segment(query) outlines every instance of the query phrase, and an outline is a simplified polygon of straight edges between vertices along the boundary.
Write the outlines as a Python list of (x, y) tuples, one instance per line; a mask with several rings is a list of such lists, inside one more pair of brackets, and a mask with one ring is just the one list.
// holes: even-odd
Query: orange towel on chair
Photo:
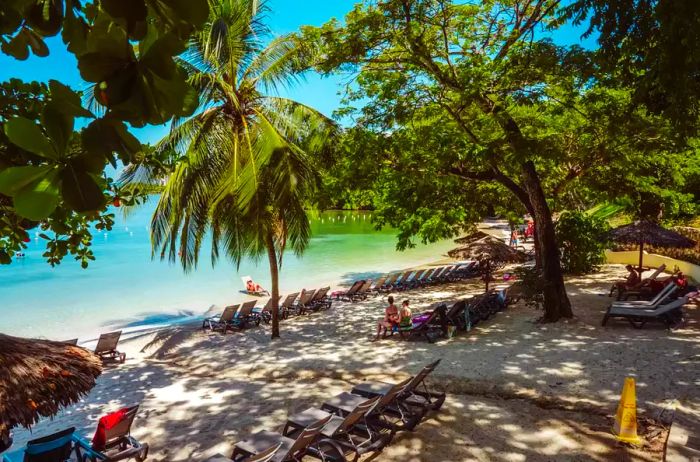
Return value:
[(92, 440), (92, 448), (97, 451), (104, 451), (106, 444), (106, 432), (121, 422), (127, 414), (129, 408), (124, 408), (106, 415), (100, 418), (95, 434)]

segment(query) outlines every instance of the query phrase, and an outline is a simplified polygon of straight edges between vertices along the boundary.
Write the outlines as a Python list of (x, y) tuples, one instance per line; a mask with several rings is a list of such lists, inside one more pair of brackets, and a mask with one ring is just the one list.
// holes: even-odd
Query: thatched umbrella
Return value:
[(448, 251), (448, 255), (453, 258), (475, 260), (479, 261), (486, 283), (486, 290), (488, 292), (492, 269), (493, 264), (523, 262), (527, 260), (526, 255), (522, 252), (512, 248), (507, 245), (502, 241), (492, 236), (488, 235), (474, 241), (465, 246)]
[(477, 230), (472, 232), (469, 234), (460, 238), (454, 240), (455, 243), (459, 244), (463, 244), (465, 245), (486, 237), (490, 237), (492, 236), (482, 231)]
[(96, 378), (101, 374), (102, 364), (100, 359), (86, 349), (60, 342), (21, 338), (0, 334), (0, 436), (7, 438), (11, 429), (20, 425), (26, 427), (33, 425), (42, 417), (55, 416), (61, 408), (73, 404), (94, 387)]
[(652, 221), (646, 220), (641, 220), (633, 223), (616, 228), (609, 232), (608, 236), (612, 241), (625, 244), (635, 244), (639, 246), (639, 270), (642, 271), (643, 261), (643, 253), (644, 245), (647, 244), (658, 247), (679, 248), (693, 248), (696, 244), (694, 241), (674, 231), (667, 229)]

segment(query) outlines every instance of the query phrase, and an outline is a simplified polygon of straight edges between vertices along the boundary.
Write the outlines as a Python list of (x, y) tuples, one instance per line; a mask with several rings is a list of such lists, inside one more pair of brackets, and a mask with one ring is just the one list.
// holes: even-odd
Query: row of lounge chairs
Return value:
[[(221, 314), (211, 317), (205, 318), (202, 323), (202, 329), (208, 329), (225, 333), (230, 329), (242, 330), (253, 325), (257, 326), (262, 322), (269, 323), (272, 317), (273, 298), (270, 298), (263, 307), (256, 307), (257, 301), (253, 300), (240, 304), (227, 306)], [(278, 299), (279, 319), (285, 319), (293, 315), (301, 315), (328, 309), (332, 306), (332, 301), (328, 294), (330, 287), (326, 287), (316, 290), (304, 290), (286, 296), (282, 302), (283, 296)]]
[(503, 310), (508, 306), (508, 288), (499, 289), (468, 299), (461, 299), (449, 302), (441, 302), (435, 305), (433, 309), (413, 317), (412, 326), (396, 326), (392, 329), (391, 334), (397, 333), (403, 338), (409, 339), (415, 337), (424, 339), (432, 343), (438, 338), (447, 336), (449, 326), (458, 331), (468, 331), (478, 323)]
[(298, 461), (307, 456), (330, 462), (356, 461), (365, 454), (377, 454), (391, 443), (396, 433), (400, 431), (413, 431), (429, 412), (439, 410), (445, 400), (445, 394), (429, 390), (425, 380), (439, 364), (438, 360), (426, 366), (416, 375), (399, 383), (373, 382), (363, 382), (353, 387), (351, 391), (342, 393), (324, 402), (321, 406), (307, 409), (299, 413), (289, 416), (282, 432), (262, 431), (236, 444), (230, 459), (220, 454), (209, 459), (205, 462), (256, 461), (288, 462)]
[(395, 291), (402, 291), (442, 283), (451, 282), (475, 276), (478, 271), (478, 262), (470, 262), (465, 264), (452, 265), (420, 270), (409, 270), (402, 273), (395, 273), (381, 277), (375, 281), (369, 279), (355, 281), (347, 291), (333, 292), (332, 297), (341, 300), (352, 301), (363, 300), (372, 295)]
[(132, 406), (107, 415), (100, 419), (93, 440), (89, 441), (77, 434), (74, 427), (63, 430), (56, 433), (29, 441), (25, 447), (19, 450), (3, 455), (2, 462), (64, 462), (70, 460), (74, 454), (76, 462), (108, 462), (132, 459), (140, 462), (148, 458), (149, 444), (141, 443), (131, 436), (130, 429), (140, 406)]

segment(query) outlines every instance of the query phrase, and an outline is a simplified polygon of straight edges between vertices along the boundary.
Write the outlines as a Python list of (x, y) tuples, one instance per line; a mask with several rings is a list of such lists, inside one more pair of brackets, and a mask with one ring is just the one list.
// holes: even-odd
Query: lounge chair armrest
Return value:
[(83, 455), (82, 460), (100, 461), (107, 460), (107, 456), (101, 453), (94, 450), (91, 445), (89, 441), (79, 436), (74, 434), (72, 437), (73, 441), (76, 445), (77, 448), (81, 451)]
[(25, 453), (24, 449), (20, 449), (9, 453), (3, 454), (2, 458), (2, 462), (23, 462), (24, 460)]

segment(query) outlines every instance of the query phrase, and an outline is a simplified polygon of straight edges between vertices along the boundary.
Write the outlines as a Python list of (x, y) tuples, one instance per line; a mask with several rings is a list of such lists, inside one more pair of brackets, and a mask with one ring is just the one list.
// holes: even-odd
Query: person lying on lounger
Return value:
[(389, 304), (385, 310), (385, 314), (383, 319), (378, 322), (377, 329), (377, 333), (374, 342), (380, 339), (380, 335), (386, 336), (388, 330), (392, 328), (392, 326), (399, 323), (400, 321), (398, 308), (394, 304), (394, 300), (393, 296), (388, 296), (388, 302)]
[(260, 285), (256, 283), (251, 279), (249, 279), (246, 283), (246, 290), (251, 294), (264, 293), (262, 294), (270, 293), (266, 290)]
[(609, 295), (611, 298), (616, 289), (619, 293), (636, 288), (640, 284), (641, 280), (639, 275), (632, 265), (628, 264), (625, 268), (626, 268), (629, 274), (625, 281), (621, 281), (615, 282), (611, 288)]

